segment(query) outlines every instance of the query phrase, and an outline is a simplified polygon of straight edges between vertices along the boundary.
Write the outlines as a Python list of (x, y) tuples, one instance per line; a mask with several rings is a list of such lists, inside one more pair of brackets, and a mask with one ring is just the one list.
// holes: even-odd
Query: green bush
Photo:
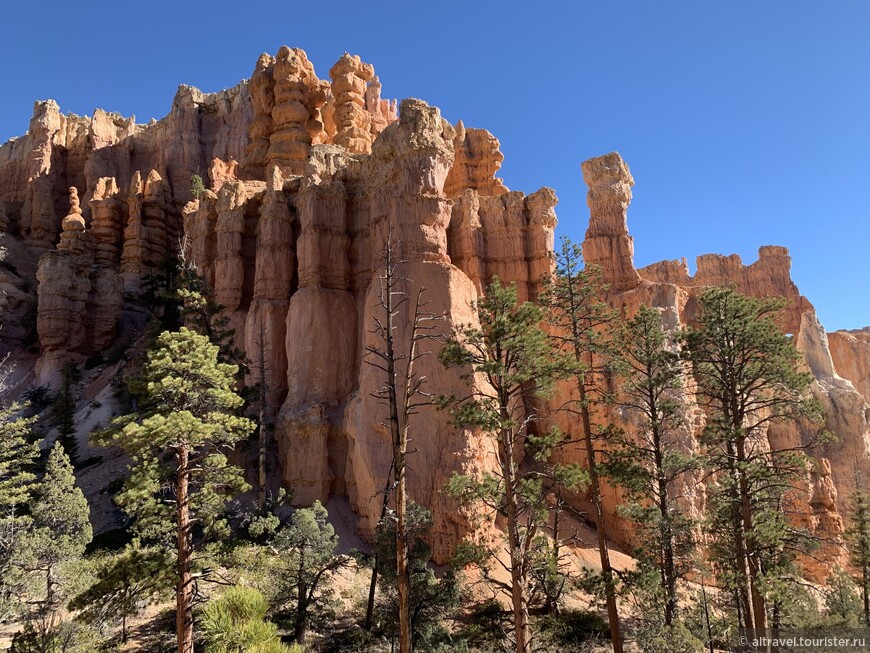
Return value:
[(701, 653), (705, 650), (703, 643), (694, 636), (684, 624), (675, 623), (670, 626), (663, 625), (659, 627), (642, 629), (637, 632), (637, 643), (642, 653)]
[(504, 640), (504, 633), (508, 626), (509, 617), (497, 600), (489, 600), (475, 607), (468, 616), (465, 626), (462, 630), (462, 636), (470, 646), (481, 646)]
[(591, 640), (609, 640), (610, 632), (608, 622), (595, 612), (583, 611), (568, 611), (555, 615), (549, 615), (542, 618), (538, 621), (538, 628), (558, 647), (572, 647), (586, 643)]
[(206, 653), (285, 653), (295, 650), (281, 643), (276, 625), (266, 619), (268, 605), (263, 595), (255, 589), (249, 587), (237, 586), (231, 588), (221, 596), (210, 601), (203, 610), (202, 623), (202, 631), (207, 644)]

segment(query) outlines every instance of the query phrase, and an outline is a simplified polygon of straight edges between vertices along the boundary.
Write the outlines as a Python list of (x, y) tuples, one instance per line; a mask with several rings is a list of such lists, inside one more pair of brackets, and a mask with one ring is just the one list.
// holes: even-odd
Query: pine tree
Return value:
[(165, 552), (155, 547), (144, 549), (138, 541), (134, 541), (119, 553), (110, 555), (99, 562), (93, 584), (70, 602), (69, 609), (80, 611), (79, 618), (100, 628), (121, 622), (122, 643), (126, 644), (128, 636), (127, 621), (137, 615), (144, 606), (153, 601), (171, 584), (171, 561)]
[(294, 512), (289, 524), (276, 535), (274, 546), (281, 554), (283, 566), (281, 581), (295, 606), (294, 640), (303, 644), (312, 615), (328, 598), (330, 592), (326, 586), (333, 572), (349, 562), (347, 557), (335, 554), (340, 542), (332, 525), (328, 523), (328, 512), (317, 500), (310, 508), (300, 508)]
[(235, 331), (229, 324), (229, 318), (221, 305), (213, 301), (213, 292), (206, 280), (200, 275), (195, 262), (191, 258), (189, 253), (190, 245), (186, 235), (180, 244), (177, 259), (177, 267), (172, 277), (170, 294), (177, 307), (181, 322), (189, 329), (204, 336), (219, 347), (219, 362), (238, 366), (237, 379), (243, 379), (248, 367), (248, 363), (243, 352), (235, 345)]
[(627, 322), (619, 337), (621, 372), (624, 377), (618, 402), (632, 416), (636, 416), (640, 427), (633, 433), (616, 432), (610, 440), (614, 448), (607, 463), (607, 470), (625, 491), (627, 501), (619, 508), (637, 526), (641, 577), (649, 568), (659, 580), (658, 592), (653, 592), (663, 610), (656, 616), (666, 628), (674, 624), (678, 606), (677, 582), (689, 570), (692, 545), (692, 524), (682, 510), (678, 499), (682, 484), (688, 483), (687, 473), (698, 466), (697, 456), (679, 449), (673, 441), (674, 430), (682, 424), (680, 403), (677, 394), (681, 387), (682, 366), (679, 353), (663, 331), (659, 311), (643, 305), (635, 317)]
[(856, 490), (852, 498), (851, 525), (846, 532), (846, 536), (849, 546), (850, 556), (852, 564), (860, 573), (860, 585), (863, 604), (863, 617), (865, 625), (870, 626), (870, 495), (861, 487), (859, 476)]
[(116, 419), (112, 431), (102, 436), (126, 451), (135, 464), (119, 500), (124, 508), (137, 519), (136, 527), (145, 542), (167, 545), (174, 542), (176, 553), (176, 609), (178, 653), (191, 653), (193, 645), (193, 621), (194, 569), (198, 555), (207, 543), (221, 538), (228, 533), (224, 514), (227, 497), (247, 488), (241, 470), (229, 464), (226, 454), (253, 430), (253, 422), (234, 414), (243, 401), (234, 391), (237, 366), (220, 363), (218, 347), (205, 337), (182, 327), (179, 332), (165, 332), (160, 335), (133, 389), (140, 395), (139, 413)]
[(834, 569), (822, 591), (822, 597), (825, 602), (827, 622), (832, 625), (850, 628), (858, 627), (863, 618), (862, 609), (862, 600), (856, 591), (854, 579), (844, 570), (838, 566)]
[(713, 288), (701, 293), (697, 326), (686, 329), (682, 341), (698, 387), (697, 396), (709, 419), (703, 436), (707, 452), (706, 467), (711, 476), (708, 491), (711, 539), (722, 582), (734, 594), (740, 627), (765, 629), (768, 619), (765, 574), (776, 574), (776, 566), (785, 567), (791, 552), (809, 546), (807, 535), (790, 527), (784, 516), (790, 488), (805, 474), (807, 466), (804, 448), (778, 449), (764, 440), (768, 424), (818, 412), (817, 405), (805, 397), (812, 377), (799, 370), (800, 355), (789, 338), (781, 333), (774, 320), (784, 304), (781, 300), (748, 298), (726, 288)]
[(51, 638), (57, 625), (57, 612), (61, 604), (59, 568), (63, 565), (81, 558), (92, 538), (92, 529), (89, 519), (89, 506), (81, 489), (76, 487), (73, 467), (60, 442), (56, 442), (47, 460), (45, 472), (35, 493), (32, 509), (32, 528), (28, 536), (29, 554), (35, 562), (34, 571), (44, 575), (44, 600), (37, 602), (37, 619), (39, 634), (44, 642)]
[[(506, 545), (503, 551), (510, 578), (509, 584), (489, 579), (511, 596), (515, 650), (519, 653), (529, 653), (532, 649), (529, 615), (530, 589), (530, 572), (535, 556), (537, 536), (547, 522), (546, 490), (543, 477), (529, 468), (525, 463), (546, 459), (552, 452), (556, 436), (535, 433), (531, 427), (540, 417), (532, 395), (542, 398), (549, 394), (561, 368), (559, 358), (553, 356), (547, 336), (541, 327), (543, 310), (530, 302), (518, 305), (515, 286), (504, 287), (496, 277), (486, 289), (485, 296), (475, 303), (481, 326), (461, 325), (456, 328), (438, 356), (444, 365), (464, 367), (466, 379), (478, 374), (486, 379), (487, 385), (465, 398), (442, 398), (440, 404), (449, 410), (458, 426), (479, 428), (494, 438), (499, 463), (493, 473), (480, 478), (454, 474), (448, 485), (448, 492), (469, 505), (481, 505), (493, 513), (505, 515)], [(478, 551), (481, 562), (498, 560), (498, 551), (486, 548)]]
[(38, 446), (33, 437), (32, 430), (36, 417), (24, 417), (25, 406), (13, 404), (0, 410), (0, 624), (15, 615), (21, 607), (27, 564), (22, 546), (31, 523), (27, 508), (31, 498), (35, 481), (34, 466), (39, 454)]
[(604, 288), (597, 268), (582, 268), (582, 249), (567, 238), (562, 238), (560, 250), (555, 254), (556, 274), (547, 280), (540, 301), (546, 308), (546, 316), (551, 328), (552, 349), (567, 357), (574, 394), (573, 400), (563, 408), (579, 416), (592, 505), (613, 650), (617, 653), (622, 652), (622, 638), (616, 599), (615, 579), (610, 560), (601, 494), (603, 485), (596, 448), (597, 433), (593, 431), (592, 408), (607, 401), (595, 380), (596, 374), (602, 373), (612, 357), (612, 349), (607, 339), (609, 327), (615, 318), (602, 298)]
[(200, 197), (205, 190), (205, 186), (202, 178), (199, 174), (194, 174), (191, 178), (191, 184), (190, 191), (194, 198), (198, 201)]

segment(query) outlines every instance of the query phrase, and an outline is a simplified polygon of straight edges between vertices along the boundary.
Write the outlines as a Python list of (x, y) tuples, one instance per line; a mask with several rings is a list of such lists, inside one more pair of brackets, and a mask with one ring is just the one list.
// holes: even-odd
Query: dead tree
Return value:
[[(409, 653), (412, 649), (412, 634), (410, 608), (410, 581), (408, 569), (408, 535), (406, 526), (407, 500), (406, 486), (408, 445), (411, 440), (411, 418), (422, 407), (431, 405), (431, 394), (424, 391), (427, 378), (416, 370), (418, 360), (432, 353), (422, 346), (434, 336), (438, 321), (443, 319), (425, 310), (427, 303), (424, 299), (426, 288), (421, 286), (413, 296), (408, 289), (412, 282), (399, 274), (399, 268), (405, 262), (397, 257), (397, 243), (389, 237), (384, 248), (382, 273), (378, 278), (380, 286), (373, 332), (382, 343), (366, 347), (367, 362), (385, 374), (385, 382), (373, 395), (383, 402), (388, 410), (387, 425), (390, 431), (392, 446), (392, 467), (396, 514), (396, 560), (400, 653)], [(406, 336), (401, 338), (399, 328), (404, 325), (407, 331)], [(401, 313), (410, 309), (410, 313), (406, 319)]]

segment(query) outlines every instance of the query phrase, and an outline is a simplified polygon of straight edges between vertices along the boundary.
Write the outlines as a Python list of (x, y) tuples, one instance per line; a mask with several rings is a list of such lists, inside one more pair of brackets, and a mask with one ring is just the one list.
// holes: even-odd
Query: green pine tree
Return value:
[(288, 525), (277, 533), (273, 545), (281, 554), (281, 568), (279, 572), (282, 594), (293, 604), (294, 622), (294, 641), (303, 644), (312, 616), (325, 605), (331, 594), (328, 582), (333, 572), (349, 562), (347, 557), (335, 554), (339, 544), (339, 539), (332, 525), (328, 523), (328, 512), (317, 500), (310, 508), (300, 508), (294, 512)]
[(621, 371), (624, 381), (620, 389), (618, 403), (639, 422), (639, 428), (631, 433), (617, 432), (611, 435), (612, 448), (606, 469), (625, 491), (626, 500), (620, 507), (621, 512), (633, 521), (638, 532), (639, 579), (649, 571), (659, 580), (658, 587), (641, 582), (639, 587), (652, 591), (643, 592), (646, 606), (644, 619), (668, 627), (674, 624), (678, 607), (678, 582), (691, 568), (692, 524), (677, 498), (688, 481), (687, 473), (697, 467), (698, 458), (675, 445), (674, 432), (682, 423), (682, 410), (677, 394), (681, 388), (682, 366), (678, 350), (668, 342), (657, 310), (643, 305), (635, 317), (627, 322), (619, 337)]
[(89, 506), (81, 489), (77, 487), (73, 467), (60, 442), (55, 442), (47, 461), (45, 472), (35, 492), (32, 508), (32, 527), (28, 536), (28, 554), (35, 563), (33, 570), (39, 575), (44, 575), (42, 579), (44, 590), (42, 600), (36, 602), (36, 626), (41, 641), (47, 642), (54, 638), (56, 629), (60, 626), (58, 611), (63, 601), (63, 566), (82, 558), (93, 534), (89, 518)]
[(863, 619), (865, 625), (870, 626), (870, 496), (858, 483), (858, 488), (852, 496), (851, 524), (846, 533), (852, 565), (858, 570), (863, 606)]
[(235, 332), (229, 324), (229, 318), (221, 305), (213, 301), (213, 292), (206, 280), (201, 276), (195, 262), (189, 258), (189, 242), (186, 236), (179, 249), (177, 268), (172, 280), (172, 289), (170, 293), (176, 303), (182, 324), (195, 332), (207, 336), (210, 342), (219, 346), (219, 362), (238, 365), (237, 378), (243, 379), (248, 365), (245, 355), (235, 344)]
[(807, 398), (811, 376), (800, 370), (801, 357), (789, 337), (783, 335), (775, 322), (784, 301), (771, 298), (759, 299), (743, 296), (728, 288), (712, 288), (701, 294), (696, 326), (684, 330), (683, 345), (697, 384), (697, 399), (709, 417), (703, 437), (707, 452), (706, 465), (710, 480), (707, 489), (710, 539), (721, 582), (733, 595), (740, 627), (766, 629), (770, 612), (769, 597), (773, 579), (781, 580), (792, 573), (795, 553), (812, 546), (806, 532), (790, 526), (787, 517), (791, 486), (805, 475), (808, 462), (802, 447), (782, 449), (766, 438), (767, 426), (777, 422), (818, 414), (818, 406)]
[(126, 644), (128, 637), (127, 621), (138, 614), (144, 606), (158, 599), (166, 588), (171, 586), (171, 561), (165, 551), (156, 547), (144, 548), (135, 540), (119, 553), (107, 555), (98, 562), (94, 581), (90, 587), (76, 596), (69, 604), (69, 609), (79, 611), (79, 618), (90, 624), (100, 628), (121, 623), (122, 643)]
[(31, 524), (31, 518), (27, 509), (31, 499), (35, 479), (34, 466), (39, 454), (38, 446), (33, 437), (32, 430), (36, 417), (24, 417), (25, 405), (13, 404), (0, 410), (0, 624), (18, 614), (23, 606), (23, 595), (28, 563), (25, 554), (26, 536)]
[[(455, 572), (449, 568), (440, 578), (436, 578), (434, 571), (429, 565), (432, 550), (424, 540), (431, 526), (431, 513), (421, 506), (409, 501), (407, 515), (407, 522), (409, 585), (408, 602), (412, 649), (430, 650), (450, 637), (442, 625), (449, 614), (459, 603), (459, 588)], [(394, 642), (400, 635), (399, 613), (400, 603), (398, 594), (395, 537), (397, 522), (395, 513), (391, 511), (378, 525), (375, 541), (377, 563), (380, 568), (380, 601), (377, 615), (382, 631)]]
[(199, 174), (194, 174), (191, 178), (191, 184), (190, 191), (194, 198), (198, 201), (200, 197), (205, 190), (205, 186), (202, 178)]
[[(511, 596), (515, 650), (519, 653), (529, 653), (532, 649), (529, 613), (531, 593), (530, 572), (535, 556), (535, 545), (548, 520), (546, 476), (531, 469), (525, 462), (548, 463), (561, 435), (537, 433), (535, 427), (541, 417), (534, 397), (543, 398), (550, 393), (562, 367), (560, 357), (553, 354), (547, 335), (541, 327), (544, 316), (541, 308), (529, 302), (518, 304), (515, 286), (502, 286), (497, 277), (487, 288), (483, 297), (474, 304), (481, 324), (457, 326), (438, 356), (444, 365), (462, 367), (468, 380), (479, 374), (488, 384), (462, 399), (442, 398), (440, 404), (450, 412), (456, 425), (463, 427), (477, 427), (493, 437), (497, 452), (498, 467), (481, 478), (465, 475), (453, 475), (446, 490), (469, 506), (482, 506), (493, 514), (505, 515), (506, 542), (503, 551), (510, 577), (509, 584), (489, 579)], [(478, 547), (476, 558), (486, 567), (497, 559), (498, 550)], [(580, 474), (564, 474), (573, 487), (580, 481)]]
[(563, 236), (560, 250), (555, 253), (556, 274), (546, 280), (540, 301), (545, 308), (553, 348), (566, 358), (573, 393), (572, 400), (563, 409), (579, 417), (580, 435), (585, 448), (585, 460), (602, 577), (612, 644), (614, 653), (621, 653), (623, 648), (616, 598), (616, 585), (607, 545), (607, 533), (602, 501), (603, 480), (599, 471), (600, 450), (595, 447), (608, 429), (595, 432), (592, 422), (592, 410), (609, 402), (596, 378), (606, 372), (613, 358), (613, 348), (608, 335), (615, 316), (603, 300), (604, 286), (598, 269), (583, 267), (581, 247)]
[(827, 624), (850, 628), (858, 628), (862, 619), (862, 601), (855, 587), (854, 579), (844, 570), (838, 566), (833, 571), (822, 591), (826, 612), (826, 620)]
[(229, 534), (224, 512), (228, 497), (248, 488), (240, 469), (228, 463), (227, 454), (254, 429), (252, 421), (235, 415), (243, 401), (234, 391), (237, 366), (219, 362), (219, 348), (205, 337), (183, 327), (179, 332), (164, 332), (158, 338), (139, 379), (132, 385), (140, 398), (138, 414), (118, 418), (101, 440), (116, 444), (126, 451), (133, 461), (132, 472), (118, 501), (136, 520), (136, 528), (145, 543), (175, 547), (178, 653), (191, 653), (193, 645), (193, 622), (194, 568), (205, 545)]

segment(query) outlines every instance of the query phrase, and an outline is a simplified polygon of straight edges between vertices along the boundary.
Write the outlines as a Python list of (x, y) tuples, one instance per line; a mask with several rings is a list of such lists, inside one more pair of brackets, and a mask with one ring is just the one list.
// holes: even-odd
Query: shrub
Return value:
[(586, 643), (591, 640), (605, 640), (610, 638), (610, 631), (608, 622), (595, 612), (574, 610), (544, 617), (539, 622), (539, 628), (560, 650)]
[(267, 620), (268, 605), (263, 595), (255, 589), (248, 587), (236, 586), (231, 588), (221, 596), (209, 602), (203, 610), (202, 629), (207, 644), (206, 653), (286, 653), (293, 650), (281, 643), (275, 624)]

